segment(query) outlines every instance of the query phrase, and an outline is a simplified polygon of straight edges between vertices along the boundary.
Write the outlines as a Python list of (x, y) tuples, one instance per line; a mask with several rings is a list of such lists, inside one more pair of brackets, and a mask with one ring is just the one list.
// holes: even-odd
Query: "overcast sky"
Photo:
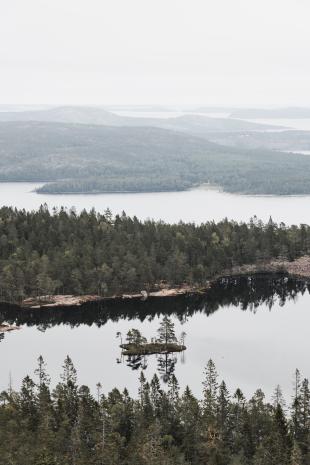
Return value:
[(0, 103), (32, 103), (111, 104), (115, 103), (206, 104), (310, 104), (310, 0), (1, 0), (0, 19)]

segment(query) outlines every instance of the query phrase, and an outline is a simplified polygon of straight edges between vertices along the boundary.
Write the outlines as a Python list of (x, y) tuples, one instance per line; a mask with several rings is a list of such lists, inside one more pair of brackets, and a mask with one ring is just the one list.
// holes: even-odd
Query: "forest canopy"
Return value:
[(248, 401), (240, 388), (230, 393), (225, 381), (220, 381), (216, 368), (212, 360), (207, 363), (202, 379), (202, 398), (195, 397), (189, 386), (181, 391), (176, 377), (172, 374), (165, 389), (156, 374), (149, 380), (140, 372), (138, 398), (132, 398), (127, 389), (121, 391), (115, 387), (108, 395), (104, 393), (102, 385), (99, 381), (94, 392), (86, 385), (78, 386), (77, 373), (69, 355), (65, 359), (61, 378), (56, 387), (52, 388), (44, 360), (40, 355), (34, 379), (29, 376), (24, 377), (20, 390), (16, 391), (12, 387), (1, 393), (0, 418), (1, 464), (22, 465), (200, 465), (308, 465), (310, 456), (310, 394), (309, 383), (296, 369), (293, 397), (287, 409), (280, 386), (276, 387), (271, 401), (267, 401), (261, 389), (257, 390)]
[(248, 224), (225, 220), (218, 223), (211, 221), (198, 225), (190, 223), (167, 224), (161, 221), (141, 221), (125, 214), (113, 216), (108, 209), (103, 215), (93, 210), (78, 213), (73, 209), (68, 211), (64, 209), (49, 211), (45, 205), (38, 210), (30, 212), (6, 207), (0, 208), (0, 264), (1, 300), (17, 302), (28, 296), (60, 294), (97, 294), (103, 296), (119, 295), (125, 292), (139, 292), (144, 289), (150, 290), (163, 281), (172, 286), (185, 284), (204, 286), (209, 279), (234, 266), (257, 263), (279, 257), (291, 260), (302, 255), (310, 253), (310, 227), (305, 225), (293, 226), (277, 225), (270, 220), (266, 225), (254, 218)]

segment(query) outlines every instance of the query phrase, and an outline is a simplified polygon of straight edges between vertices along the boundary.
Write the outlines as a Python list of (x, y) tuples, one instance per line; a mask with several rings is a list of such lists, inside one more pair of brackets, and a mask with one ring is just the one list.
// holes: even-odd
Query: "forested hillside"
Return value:
[(222, 145), (227, 145), (242, 149), (276, 150), (281, 151), (290, 151), (294, 152), (303, 151), (310, 151), (310, 131), (294, 130), (286, 130), (282, 131), (274, 131), (258, 132), (252, 131), (234, 132), (213, 132), (208, 133), (208, 138), (209, 140)]
[(276, 388), (271, 402), (266, 401), (263, 391), (259, 388), (248, 401), (240, 388), (230, 393), (224, 381), (220, 382), (214, 363), (209, 359), (202, 379), (202, 399), (197, 399), (188, 386), (182, 393), (174, 374), (169, 380), (167, 389), (163, 389), (157, 374), (147, 381), (142, 371), (139, 380), (139, 398), (132, 398), (127, 389), (122, 392), (115, 388), (108, 394), (103, 393), (102, 385), (98, 382), (94, 396), (88, 386), (78, 386), (76, 371), (70, 357), (65, 358), (61, 380), (53, 390), (50, 386), (50, 381), (43, 358), (39, 357), (34, 379), (28, 376), (24, 379), (20, 391), (14, 391), (11, 387), (1, 394), (0, 417), (1, 464), (6, 465), (200, 465), (308, 465), (310, 458), (310, 396), (309, 381), (301, 376), (296, 369), (292, 401), (286, 411), (280, 386)]
[(205, 183), (215, 184), (230, 192), (261, 194), (310, 194), (310, 158), (302, 155), (296, 155), (293, 159), (290, 154), (272, 152), (268, 150), (251, 150), (222, 146), (197, 137), (178, 132), (156, 128), (136, 128), (93, 126), (53, 123), (11, 123), (0, 123), (0, 181), (58, 181), (54, 184), (48, 184), (39, 191), (52, 193), (63, 192), (101, 192), (179, 190), (185, 189)]
[(0, 291), (2, 301), (18, 302), (29, 295), (74, 294), (96, 294), (108, 296), (128, 292), (139, 292), (143, 289), (151, 290), (163, 280), (170, 286), (185, 284), (204, 286), (207, 280), (236, 265), (246, 264), (278, 257), (293, 259), (298, 256), (310, 253), (310, 227), (303, 225), (299, 227), (293, 226), (276, 225), (271, 221), (265, 225), (255, 219), (248, 224), (224, 221), (217, 224), (210, 222), (200, 225), (180, 223), (174, 225), (151, 221), (142, 222), (124, 215), (113, 217), (108, 210), (103, 215), (94, 211), (78, 214), (73, 210), (68, 212), (63, 210), (50, 213), (45, 206), (36, 212), (19, 211), (4, 207), (0, 211)]

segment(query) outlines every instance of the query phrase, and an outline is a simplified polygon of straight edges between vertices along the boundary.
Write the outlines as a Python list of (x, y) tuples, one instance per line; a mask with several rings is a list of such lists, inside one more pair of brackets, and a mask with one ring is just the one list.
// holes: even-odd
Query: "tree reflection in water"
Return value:
[[(309, 292), (309, 285), (305, 280), (289, 278), (284, 275), (261, 275), (221, 278), (212, 285), (205, 295), (180, 295), (176, 297), (156, 298), (149, 298), (144, 301), (140, 299), (132, 299), (128, 301), (117, 299), (84, 304), (78, 307), (65, 307), (34, 309), (22, 309), (17, 306), (0, 303), (0, 323), (6, 323), (12, 325), (20, 325), (35, 326), (42, 332), (54, 326), (66, 324), (73, 328), (82, 325), (101, 327), (109, 321), (131, 320), (138, 319), (142, 322), (146, 319), (150, 321), (156, 317), (173, 315), (182, 322), (186, 321), (197, 312), (203, 313), (207, 316), (228, 305), (238, 307), (245, 311), (255, 312), (261, 304), (267, 304), (271, 310), (276, 300), (283, 306), (287, 300), (295, 300), (298, 294)], [(128, 362), (132, 368), (140, 368), (148, 362), (142, 357), (133, 359)], [(4, 335), (0, 333), (0, 340), (3, 340)]]
[(177, 357), (174, 353), (166, 354), (161, 354), (157, 357), (157, 361), (158, 371), (160, 373), (162, 381), (166, 383), (167, 383), (174, 372), (175, 370), (175, 366), (177, 362)]
[(148, 363), (148, 357), (156, 357), (157, 361), (157, 368), (161, 378), (165, 384), (169, 380), (171, 376), (175, 371), (175, 366), (177, 362), (177, 358), (176, 354), (172, 353), (163, 353), (156, 355), (137, 355), (123, 356), (117, 359), (117, 363), (125, 362), (127, 366), (134, 370), (143, 370), (147, 369)]

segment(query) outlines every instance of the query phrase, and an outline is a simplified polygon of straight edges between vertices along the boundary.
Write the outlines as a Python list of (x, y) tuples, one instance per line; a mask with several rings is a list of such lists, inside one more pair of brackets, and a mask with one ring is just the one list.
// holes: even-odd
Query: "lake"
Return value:
[[(43, 314), (35, 312), (36, 324), (31, 325), (24, 315), (20, 330), (8, 333), (0, 343), (2, 366), (1, 389), (7, 388), (10, 372), (15, 387), (19, 386), (22, 378), (27, 374), (33, 374), (38, 356), (43, 354), (54, 381), (59, 377), (63, 360), (67, 354), (71, 356), (78, 370), (80, 383), (89, 384), (94, 391), (96, 383), (100, 381), (106, 391), (115, 386), (122, 388), (127, 386), (134, 395), (137, 391), (137, 381), (142, 363), (149, 378), (156, 371), (162, 378), (165, 372), (173, 369), (183, 388), (189, 382), (195, 394), (200, 395), (204, 367), (210, 357), (214, 360), (221, 377), (225, 378), (232, 392), (239, 385), (247, 396), (251, 396), (257, 387), (262, 387), (269, 399), (275, 386), (279, 383), (288, 399), (290, 398), (293, 372), (298, 367), (304, 375), (310, 377), (308, 354), (310, 350), (309, 326), (310, 322), (310, 298), (308, 290), (296, 284), (287, 289), (288, 284), (281, 280), (280, 289), (270, 291), (270, 282), (265, 280), (264, 284), (254, 285), (260, 288), (259, 296), (253, 299), (253, 287), (244, 282), (233, 283), (227, 291), (225, 286), (218, 289), (218, 295), (201, 302), (195, 300), (180, 300), (157, 301), (149, 309), (150, 303), (139, 304), (134, 308), (115, 309), (107, 315), (104, 310), (87, 309), (86, 315), (78, 309), (62, 314), (58, 309), (50, 319), (48, 312)], [(239, 221), (247, 221), (255, 215), (265, 221), (271, 216), (275, 221), (289, 224), (310, 223), (310, 196), (244, 196), (224, 193), (214, 189), (198, 189), (182, 192), (122, 194), (78, 195), (38, 195), (33, 191), (40, 183), (1, 183), (0, 188), (0, 204), (33, 210), (45, 203), (50, 207), (76, 207), (77, 211), (94, 208), (102, 213), (108, 206), (115, 214), (124, 211), (141, 219), (151, 218), (168, 222), (186, 221), (198, 223), (211, 220), (219, 221), (225, 217)], [(133, 327), (139, 329), (149, 338), (154, 337), (163, 314), (171, 314), (178, 337), (183, 330), (187, 333), (185, 352), (167, 360), (153, 356), (140, 360), (124, 360), (121, 356), (116, 332), (120, 330), (124, 336)], [(4, 313), (7, 321), (11, 314)]]
[(0, 205), (12, 206), (20, 209), (33, 210), (45, 203), (51, 208), (63, 206), (69, 208), (75, 206), (78, 211), (94, 208), (101, 213), (109, 207), (114, 214), (124, 211), (131, 216), (135, 215), (140, 219), (151, 218), (157, 220), (161, 220), (172, 223), (182, 221), (199, 223), (211, 220), (219, 221), (226, 217), (238, 221), (247, 221), (255, 215), (266, 222), (271, 216), (274, 221), (290, 224), (310, 223), (310, 196), (250, 196), (224, 193), (214, 189), (198, 189), (180, 192), (121, 194), (73, 195), (56, 195), (36, 194), (33, 190), (41, 184), (38, 183), (0, 183)]
[[(309, 358), (310, 346), (309, 330), (310, 318), (310, 297), (308, 289), (304, 283), (278, 276), (274, 277), (259, 276), (250, 280), (246, 278), (233, 279), (217, 283), (205, 297), (181, 297), (126, 304), (122, 303), (100, 305), (96, 304), (70, 309), (19, 311), (2, 306), (0, 313), (2, 320), (21, 325), (21, 329), (6, 334), (0, 343), (2, 364), (1, 389), (7, 388), (10, 371), (14, 386), (19, 386), (20, 380), (27, 374), (33, 374), (39, 354), (43, 355), (53, 379), (58, 379), (63, 361), (67, 353), (71, 356), (78, 371), (79, 382), (87, 384), (94, 390), (99, 380), (107, 391), (116, 386), (120, 388), (128, 387), (132, 395), (137, 393), (137, 379), (144, 364), (145, 374), (149, 379), (156, 371), (162, 379), (173, 370), (183, 388), (188, 383), (196, 394), (200, 395), (204, 368), (210, 357), (215, 362), (220, 376), (225, 378), (231, 391), (240, 386), (247, 396), (251, 396), (258, 387), (262, 388), (269, 399), (277, 383), (281, 386), (288, 400), (291, 394), (293, 372), (298, 367), (304, 376), (310, 376)], [(119, 330), (124, 338), (129, 329), (137, 327), (147, 338), (156, 337), (159, 324), (164, 314), (169, 315), (175, 324), (176, 335), (186, 331), (185, 344), (188, 350), (167, 359), (153, 355), (140, 360), (130, 360), (121, 357), (120, 340), (115, 337)]]
[[(218, 111), (208, 112), (190, 111), (192, 112), (176, 111), (142, 111), (132, 110), (112, 111), (121, 116), (133, 117), (156, 118), (169, 118), (192, 114), (209, 117), (220, 118), (229, 118), (230, 113), (222, 111), (219, 108)], [(310, 118), (294, 118), (296, 119), (288, 118), (258, 118), (256, 119), (244, 119), (242, 120), (260, 124), (264, 124), (274, 126), (279, 126), (292, 129), (303, 130), (310, 131)]]

